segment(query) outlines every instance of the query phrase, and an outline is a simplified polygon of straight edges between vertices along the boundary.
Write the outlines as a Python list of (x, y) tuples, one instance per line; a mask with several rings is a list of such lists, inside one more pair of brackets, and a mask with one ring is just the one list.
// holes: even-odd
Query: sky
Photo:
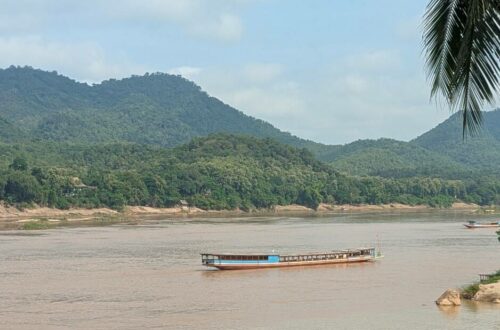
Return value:
[(253, 117), (262, 119), (285, 131), (306, 139), (329, 144), (340, 144), (362, 139), (392, 138), (407, 141), (434, 127), (449, 116), (450, 112), (444, 103), (430, 100), (421, 43), (422, 18), (427, 0), (137, 0), (0, 0), (0, 68), (12, 65), (26, 65), (60, 73), (79, 81), (97, 83), (107, 79), (154, 72), (164, 72), (181, 75), (193, 81), (209, 94)]

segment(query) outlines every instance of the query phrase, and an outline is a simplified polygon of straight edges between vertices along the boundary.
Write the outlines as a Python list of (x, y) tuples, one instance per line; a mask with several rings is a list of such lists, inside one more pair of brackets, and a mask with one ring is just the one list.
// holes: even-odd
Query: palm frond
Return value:
[(431, 97), (435, 97), (439, 93), (446, 98), (452, 110), (462, 112), (464, 134), (477, 132), (482, 122), (482, 115), (481, 111), (485, 103), (492, 103), (499, 88), (500, 64), (500, 0), (431, 0), (424, 17), (424, 32), (423, 39), (429, 78), (432, 84)]

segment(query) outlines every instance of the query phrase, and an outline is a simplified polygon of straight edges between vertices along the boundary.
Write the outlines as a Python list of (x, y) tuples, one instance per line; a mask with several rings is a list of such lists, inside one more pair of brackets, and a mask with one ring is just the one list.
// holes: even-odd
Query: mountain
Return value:
[(320, 150), (328, 147), (310, 141), (304, 140), (282, 131), (265, 122), (246, 115), (202, 91), (199, 86), (179, 76), (159, 73), (136, 76), (119, 80), (112, 79), (92, 86), (84, 83), (80, 83), (56, 73), (39, 70), (28, 67), (10, 67), (0, 71), (0, 118), (18, 128), (19, 134), (34, 139), (80, 143), (128, 142), (172, 147), (189, 141), (194, 137), (223, 132), (273, 138), (286, 144)]
[(332, 153), (328, 154), (329, 161), (339, 170), (352, 175), (365, 175), (391, 177), (430, 176), (437, 177), (448, 177), (454, 173), (466, 171), (467, 169), (464, 165), (438, 153), (417, 145), (411, 143), (389, 139), (380, 139), (376, 140), (359, 140), (349, 144), (339, 147)]
[(329, 162), (337, 169), (351, 175), (361, 175), (391, 177), (401, 177), (424, 176), (447, 178), (454, 178), (475, 177), (500, 173), (500, 110), (484, 112), (484, 126), (478, 135), (462, 138), (461, 114), (455, 114), (434, 128), (409, 142), (398, 141), (390, 139), (366, 140), (359, 140), (342, 146), (332, 146), (325, 152), (318, 156), (321, 160)]
[(135, 143), (145, 145), (164, 147), (174, 147), (188, 142), (195, 137), (206, 136), (215, 133), (229, 133), (272, 139), (296, 147), (309, 149), (320, 160), (331, 163), (337, 169), (350, 175), (393, 177), (425, 177), (459, 178), (475, 176), (479, 173), (500, 173), (500, 110), (484, 113), (484, 130), (480, 136), (462, 140), (460, 117), (457, 113), (428, 132), (409, 142), (386, 139), (356, 141), (345, 145), (335, 145), (329, 146), (302, 139), (282, 131), (261, 120), (250, 117), (202, 91), (199, 86), (179, 76), (158, 73), (132, 77), (119, 80), (111, 79), (95, 85), (80, 83), (56, 73), (24, 67), (11, 67), (0, 71), (0, 142), (9, 143), (32, 141), (53, 141), (80, 145), (85, 144)]
[(496, 170), (500, 168), (500, 110), (498, 109), (493, 111), (483, 112), (483, 119), (484, 125), (482, 129), (476, 136), (462, 138), (462, 128), (461, 117), (459, 113), (455, 114), (436, 127), (413, 140), (410, 143), (438, 153), (464, 165), (479, 169)]
[(316, 208), (321, 203), (396, 203), (448, 206), (456, 200), (485, 204), (500, 201), (500, 184), (494, 175), (499, 172), (500, 111), (485, 114), (485, 132), (479, 137), (462, 142), (456, 115), (413, 141), (405, 142), (388, 139), (360, 140), (344, 145), (328, 146), (301, 139), (278, 129), (263, 121), (250, 117), (203, 92), (197, 85), (181, 77), (164, 74), (149, 74), (118, 80), (110, 80), (94, 85), (80, 83), (58, 74), (29, 68), (11, 67), (0, 71), (0, 201), (20, 205), (36, 204), (65, 208), (73, 206), (88, 207), (106, 206), (118, 208), (126, 205), (170, 206), (185, 198), (192, 205), (206, 209), (251, 209), (296, 203)]
[(26, 138), (21, 130), (19, 129), (14, 125), (8, 121), (0, 117), (0, 140), (3, 141), (9, 142), (18, 141), (22, 140)]

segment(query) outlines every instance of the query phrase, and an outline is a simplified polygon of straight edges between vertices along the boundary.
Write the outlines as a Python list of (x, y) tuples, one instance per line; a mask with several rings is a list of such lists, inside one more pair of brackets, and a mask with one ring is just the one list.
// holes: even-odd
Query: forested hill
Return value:
[(482, 175), (500, 173), (500, 110), (484, 112), (484, 126), (477, 136), (462, 138), (461, 114), (455, 114), (434, 128), (410, 142), (397, 141), (392, 139), (360, 140), (345, 145), (332, 147), (320, 156), (322, 160), (332, 163), (338, 170), (353, 175), (371, 175), (387, 177), (401, 177), (424, 176), (450, 178), (476, 177)]
[(388, 139), (370, 140), (361, 140), (344, 145), (325, 145), (302, 139), (282, 131), (263, 121), (246, 115), (202, 91), (199, 86), (179, 76), (157, 73), (117, 80), (112, 79), (92, 86), (77, 82), (54, 72), (48, 72), (27, 67), (11, 67), (0, 71), (0, 142), (29, 144), (33, 141), (46, 141), (83, 144), (133, 143), (153, 146), (172, 147), (189, 142), (192, 138), (217, 133), (243, 134), (260, 138), (272, 138), (282, 143), (301, 148), (306, 147), (320, 160), (330, 163), (340, 171), (352, 175), (365, 175), (400, 178), (418, 176), (438, 177), (451, 179), (475, 176), (486, 173), (493, 174), (500, 173), (500, 110), (484, 113), (484, 129), (480, 136), (462, 140), (460, 122), (458, 113), (423, 135), (409, 142)]
[(483, 113), (483, 126), (477, 135), (462, 137), (462, 128), (461, 115), (458, 113), (453, 115), (445, 121), (433, 129), (414, 139), (411, 143), (446, 156), (465, 165), (480, 169), (500, 169), (500, 109)]
[(470, 169), (468, 167), (446, 156), (420, 146), (411, 143), (389, 139), (380, 139), (376, 140), (360, 140), (345, 145), (338, 148), (326, 156), (335, 168), (343, 172), (353, 175), (367, 175), (387, 177), (403, 177), (422, 176), (451, 178), (456, 177)]
[(5, 130), (0, 135), (0, 141), (9, 141), (27, 139), (37, 139), (78, 143), (95, 143), (128, 142), (172, 147), (189, 141), (194, 137), (221, 132), (251, 135), (258, 137), (269, 137), (286, 144), (318, 150), (327, 147), (320, 144), (298, 138), (280, 130), (261, 120), (250, 117), (202, 91), (199, 86), (179, 76), (157, 73), (117, 80), (112, 79), (92, 86), (77, 82), (54, 72), (48, 72), (27, 67), (11, 67), (0, 71), (0, 129)]
[(4, 119), (0, 117), (0, 141), (9, 142), (13, 142), (22, 140), (26, 138), (21, 130), (16, 127), (16, 126)]
[(431, 178), (388, 179), (373, 177), (350, 177), (339, 173), (331, 166), (318, 161), (308, 150), (291, 147), (272, 140), (222, 134), (218, 134), (196, 139), (173, 149), (132, 144), (80, 145), (44, 141), (19, 144), (0, 144), (0, 201), (23, 206), (34, 204), (62, 208), (75, 206), (88, 208), (106, 206), (118, 209), (126, 205), (137, 205), (162, 207), (177, 205), (180, 199), (186, 199), (191, 205), (206, 209), (245, 209), (266, 208), (294, 203), (316, 208), (321, 202), (342, 204), (383, 203), (428, 204), (434, 206), (448, 206), (457, 200), (487, 204), (496, 202), (500, 185), (497, 181), (490, 180), (481, 185), (472, 182)]

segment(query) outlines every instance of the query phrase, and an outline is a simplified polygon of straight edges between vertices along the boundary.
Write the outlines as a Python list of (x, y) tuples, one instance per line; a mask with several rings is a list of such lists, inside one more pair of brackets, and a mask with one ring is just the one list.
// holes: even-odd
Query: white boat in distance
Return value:
[(475, 221), (470, 221), (466, 224), (464, 224), (465, 227), (469, 229), (482, 228), (493, 228), (500, 227), (500, 221), (496, 222), (486, 223), (479, 223)]

